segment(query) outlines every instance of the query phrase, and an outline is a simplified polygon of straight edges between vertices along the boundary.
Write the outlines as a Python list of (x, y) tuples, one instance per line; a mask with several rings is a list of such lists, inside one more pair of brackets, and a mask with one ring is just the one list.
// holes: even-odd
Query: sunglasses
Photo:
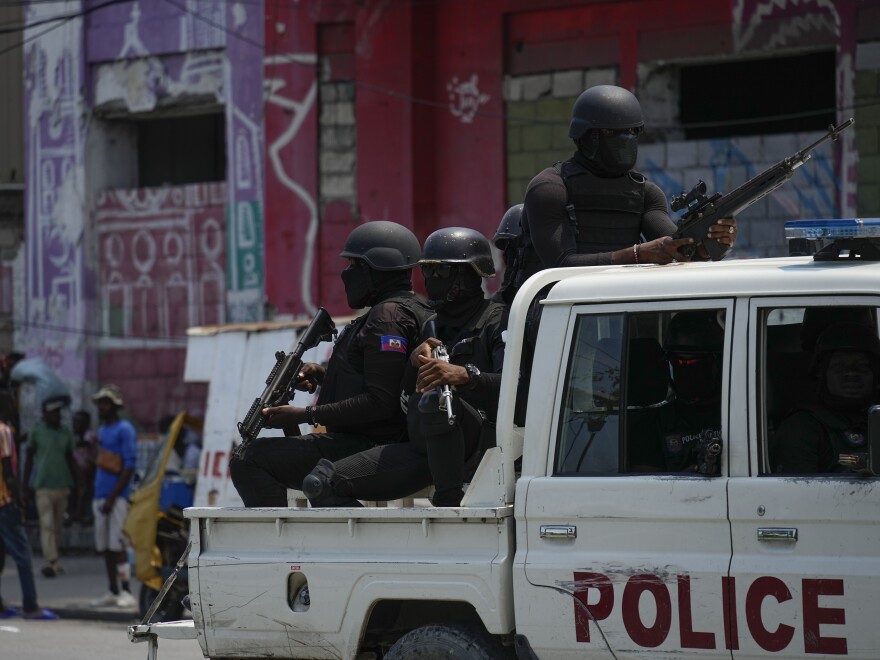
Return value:
[(598, 129), (600, 135), (606, 137), (617, 135), (631, 135), (638, 136), (642, 131), (642, 127), (632, 127), (634, 128), (620, 129), (610, 129), (606, 128)]
[(426, 263), (420, 265), (422, 273), (425, 278), (448, 278), (452, 273), (454, 268), (454, 264), (444, 263)]

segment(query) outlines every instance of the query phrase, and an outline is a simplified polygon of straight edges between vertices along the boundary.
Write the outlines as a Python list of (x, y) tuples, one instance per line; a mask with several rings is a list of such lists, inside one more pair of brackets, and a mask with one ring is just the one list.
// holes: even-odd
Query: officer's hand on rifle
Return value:
[(690, 258), (680, 253), (679, 248), (693, 244), (694, 240), (690, 238), (686, 238), (674, 239), (668, 236), (664, 236), (638, 245), (638, 263), (644, 263), (667, 264), (673, 261), (690, 261)]
[(299, 372), (295, 386), (296, 390), (313, 393), (323, 381), (326, 370), (323, 366), (313, 363), (304, 363)]
[[(729, 217), (720, 220), (717, 224), (711, 226), (708, 231), (707, 238), (712, 239), (729, 246), (734, 246), (738, 233), (737, 223), (735, 217)], [(709, 256), (702, 244), (698, 249), (700, 254), (706, 258)]]
[(288, 405), (283, 406), (269, 407), (263, 409), (262, 413), (266, 418), (264, 425), (267, 428), (277, 428), (286, 429), (308, 421), (304, 408)]
[(434, 388), (445, 385), (463, 385), (469, 381), (469, 374), (464, 367), (452, 364), (444, 360), (427, 357), (421, 355), (417, 357), (420, 364), (416, 384), (416, 391), (423, 393), (429, 391)]
[(412, 352), (410, 356), (410, 362), (413, 367), (420, 368), (422, 364), (418, 357), (432, 358), (433, 349), (443, 344), (438, 338), (430, 337), (416, 347)]

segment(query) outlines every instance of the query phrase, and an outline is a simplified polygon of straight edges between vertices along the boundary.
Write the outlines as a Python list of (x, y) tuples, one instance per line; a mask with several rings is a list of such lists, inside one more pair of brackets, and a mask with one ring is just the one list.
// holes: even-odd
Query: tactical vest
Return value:
[[(327, 366), (325, 379), (322, 385), (316, 405), (328, 404), (348, 399), (367, 391), (362, 364), (355, 364), (350, 356), (353, 341), (365, 324), (370, 315), (369, 311), (351, 322), (344, 328), (337, 340)], [(410, 295), (396, 295), (382, 301), (395, 303), (407, 310), (416, 320), (420, 330), (431, 317), (435, 314), (411, 293)], [(415, 348), (417, 337), (411, 337), (407, 352)]]
[[(575, 235), (578, 254), (590, 254), (614, 251), (640, 242), (642, 217), (645, 209), (645, 176), (633, 170), (621, 177), (606, 178), (598, 177), (572, 159), (553, 165), (566, 187), (567, 202), (565, 208), (570, 224)], [(523, 224), (523, 235), (516, 286), (520, 286), (532, 275), (547, 267), (539, 258), (531, 241), (530, 234), (534, 227), (531, 221)]]

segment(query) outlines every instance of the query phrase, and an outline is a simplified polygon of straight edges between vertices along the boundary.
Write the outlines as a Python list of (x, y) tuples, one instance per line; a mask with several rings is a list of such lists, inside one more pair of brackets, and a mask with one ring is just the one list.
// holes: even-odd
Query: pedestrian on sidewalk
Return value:
[(104, 555), (109, 588), (105, 594), (90, 603), (95, 607), (114, 605), (123, 608), (134, 607), (137, 602), (130, 592), (130, 579), (131, 569), (127, 556), (123, 527), (129, 508), (130, 481), (136, 465), (136, 431), (130, 422), (120, 418), (119, 413), (124, 404), (120, 389), (114, 385), (105, 385), (92, 397), (98, 408), (100, 423), (98, 431), (99, 448), (97, 457), (93, 507), (96, 550)]
[(14, 402), (12, 397), (7, 391), (0, 391), (0, 539), (6, 551), (0, 555), (0, 573), (6, 552), (15, 561), (19, 577), (22, 596), (22, 608), (20, 612), (17, 608), (3, 604), (0, 597), (0, 619), (7, 619), (20, 614), (24, 619), (41, 620), (53, 620), (59, 618), (51, 610), (40, 608), (38, 604), (32, 565), (32, 551), (22, 521), (22, 513), (16, 470), (16, 455), (15, 444), (9, 422), (14, 410)]
[(44, 576), (50, 578), (64, 573), (59, 561), (59, 540), (61, 539), (65, 513), (76, 469), (73, 459), (74, 439), (70, 429), (62, 425), (61, 418), (62, 410), (67, 404), (67, 398), (52, 396), (42, 402), (43, 421), (30, 432), (27, 442), (28, 453), (25, 463), (26, 488), (29, 498), (35, 494), (37, 511), (39, 515), (41, 548), (44, 561), (41, 571)]

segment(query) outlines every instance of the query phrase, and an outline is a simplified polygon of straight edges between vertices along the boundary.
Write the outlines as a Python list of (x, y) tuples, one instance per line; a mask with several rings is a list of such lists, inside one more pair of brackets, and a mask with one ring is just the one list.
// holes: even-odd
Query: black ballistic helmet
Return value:
[(497, 249), (503, 250), (508, 242), (517, 242), (521, 236), (522, 232), (521, 220), (523, 208), (523, 204), (518, 204), (509, 208), (504, 214), (493, 238), (492, 242)]
[(480, 277), (487, 278), (496, 276), (489, 241), (479, 232), (470, 228), (456, 227), (450, 227), (435, 231), (426, 239), (419, 264), (438, 263), (469, 263)]
[(828, 354), (838, 350), (846, 350), (863, 352), (870, 356), (875, 373), (880, 362), (880, 340), (875, 329), (864, 324), (849, 322), (843, 322), (831, 326), (824, 330), (816, 342), (812, 363), (810, 368), (811, 372), (815, 372)]
[(377, 271), (391, 271), (412, 269), (418, 262), (421, 251), (419, 241), (409, 229), (397, 223), (389, 221), (370, 221), (357, 227), (349, 234), (340, 257), (363, 259), (369, 267)]
[(721, 353), (723, 349), (724, 331), (717, 319), (717, 311), (702, 310), (694, 311), (683, 311), (676, 314), (669, 323), (664, 343), (665, 350), (669, 352), (700, 353)]
[(635, 128), (645, 126), (641, 106), (635, 96), (626, 89), (611, 85), (599, 85), (587, 89), (578, 97), (573, 107), (568, 137), (573, 140), (581, 138), (589, 129), (622, 129)]

